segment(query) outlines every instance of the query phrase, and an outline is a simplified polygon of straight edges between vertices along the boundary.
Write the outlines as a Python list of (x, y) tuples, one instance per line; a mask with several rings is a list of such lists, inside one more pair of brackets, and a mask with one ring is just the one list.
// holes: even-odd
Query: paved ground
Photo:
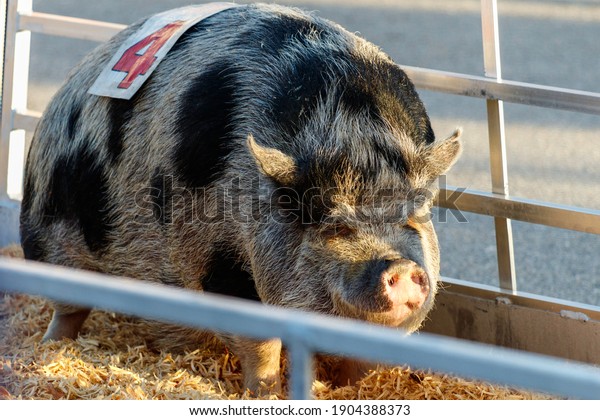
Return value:
[[(482, 75), (481, 31), (478, 0), (324, 0), (279, 0), (283, 4), (292, 4), (318, 12), (379, 45), (400, 64)], [(600, 138), (600, 117), (510, 104), (506, 104), (510, 188), (512, 195), (600, 209)], [(582, 1), (553, 0), (531, 1), (501, 0), (500, 5), (500, 28), (503, 77), (509, 79), (600, 92), (600, 8), (594, 0)], [(514, 230), (518, 280), (520, 290), (600, 305), (600, 237), (521, 223), (514, 223)], [(437, 135), (446, 136), (458, 125), (464, 128), (465, 152), (460, 162), (448, 176), (448, 183), (489, 191), (487, 139), (484, 102), (480, 100), (422, 92)], [(493, 220), (467, 213), (468, 223), (459, 224), (450, 215), (446, 223), (436, 223), (442, 250), (442, 275), (490, 284), (497, 282)], [(69, 70), (94, 44), (86, 42), (34, 35), (31, 66), (30, 108), (41, 110)], [(190, 0), (107, 0), (83, 3), (76, 0), (34, 0), (35, 10), (122, 23), (130, 23), (145, 15), (187, 4)]]

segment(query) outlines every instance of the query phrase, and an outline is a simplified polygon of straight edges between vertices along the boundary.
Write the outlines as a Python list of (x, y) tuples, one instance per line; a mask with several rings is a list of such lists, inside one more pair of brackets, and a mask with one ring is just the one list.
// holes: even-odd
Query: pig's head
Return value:
[(329, 95), (336, 100), (323, 99), (314, 115), (290, 141), (275, 143), (249, 137), (248, 147), (261, 174), (270, 186), (271, 206), (290, 217), (279, 220), (283, 227), (269, 226), (271, 240), (276, 242), (269, 252), (286, 252), (270, 260), (287, 261), (286, 272), (276, 275), (285, 279), (269, 280), (281, 283), (277, 295), (284, 298), (279, 304), (316, 310), (402, 328), (411, 331), (417, 329), (433, 305), (439, 278), (439, 255), (437, 239), (429, 215), (432, 202), (437, 192), (437, 179), (453, 165), (461, 150), (458, 131), (444, 140), (435, 140), (427, 115), (416, 93), (402, 102), (389, 97), (372, 106), (351, 109), (344, 105), (344, 94), (357, 94), (346, 88), (342, 95)]
[(301, 287), (295, 291), (298, 280), (305, 288), (314, 278), (324, 288), (336, 314), (404, 328), (411, 331), (419, 326), (432, 306), (439, 276), (439, 255), (436, 235), (428, 214), (435, 194), (435, 179), (452, 166), (460, 151), (457, 131), (449, 138), (429, 144), (403, 149), (399, 141), (397, 151), (388, 150), (402, 158), (404, 170), (400, 171), (389, 161), (374, 150), (372, 155), (363, 150), (360, 154), (364, 160), (357, 162), (352, 150), (318, 150), (308, 162), (301, 163), (276, 149), (260, 146), (250, 138), (249, 146), (264, 174), (273, 178), (282, 195), (277, 195), (273, 205), (289, 211), (291, 224), (302, 239), (295, 253), (295, 262), (288, 268), (296, 272), (289, 275), (287, 302), (290, 306), (302, 306), (302, 293), (311, 294)]

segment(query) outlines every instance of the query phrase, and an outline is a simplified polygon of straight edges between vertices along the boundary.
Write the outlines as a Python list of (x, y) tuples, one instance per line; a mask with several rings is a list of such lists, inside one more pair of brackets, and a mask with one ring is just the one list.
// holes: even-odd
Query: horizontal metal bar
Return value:
[(28, 110), (13, 110), (13, 129), (23, 129), (30, 132), (34, 131), (42, 115), (42, 113), (36, 111)]
[(493, 286), (490, 286), (457, 279), (444, 277), (442, 281), (441, 289), (452, 293), (456, 293), (471, 297), (489, 300), (495, 300), (499, 298), (504, 298), (509, 299), (511, 303), (528, 308), (552, 312), (559, 314), (563, 311), (568, 311), (574, 313), (581, 313), (586, 315), (592, 320), (600, 321), (600, 307), (566, 300), (560, 299), (519, 291), (512, 291)]
[[(600, 234), (600, 211), (521, 198), (511, 197), (506, 197), (502, 195), (471, 190), (466, 190), (456, 187), (448, 186), (447, 188), (441, 189), (436, 204), (441, 207), (496, 217), (503, 217), (526, 222), (589, 233)], [(37, 112), (28, 110), (14, 113), (14, 128), (33, 131), (40, 118), (41, 114)]]
[[(440, 71), (408, 66), (401, 66), (418, 88), (472, 97), (501, 100), (509, 102), (582, 112), (594, 114), (600, 114), (600, 94), (589, 92), (520, 82), (505, 80), (498, 81), (494, 79), (457, 73)], [(28, 30), (41, 33), (100, 42), (106, 41), (127, 26), (125, 25), (37, 12), (29, 14), (21, 14), (19, 20), (19, 30)]]
[(126, 27), (126, 25), (105, 22), (36, 12), (28, 14), (21, 14), (19, 17), (19, 23), (18, 30), (27, 30), (48, 35), (52, 35), (80, 39), (99, 42), (107, 41), (117, 33)]
[(194, 327), (228, 331), (235, 334), (259, 338), (281, 337), (284, 342), (292, 344), (301, 339), (313, 351), (342, 354), (360, 359), (375, 360), (444, 372), (577, 398), (600, 398), (600, 368), (561, 359), (422, 333), (407, 337), (397, 331), (374, 325), (293, 310), (270, 307), (226, 297), (205, 294), (159, 285), (37, 263), (4, 259), (0, 259), (0, 290), (33, 294), (85, 306), (92, 306), (142, 317), (158, 319)]
[(600, 211), (591, 209), (556, 204), (521, 198), (506, 197), (502, 195), (449, 186), (441, 190), (436, 203), (440, 207), (491, 216), (508, 218), (521, 221), (589, 233), (600, 234)]
[(417, 87), (422, 89), (458, 95), (495, 100), (502, 100), (507, 102), (580, 112), (592, 114), (600, 114), (600, 93), (596, 93), (507, 80), (496, 81), (496, 79), (408, 66), (402, 66), (402, 68)]

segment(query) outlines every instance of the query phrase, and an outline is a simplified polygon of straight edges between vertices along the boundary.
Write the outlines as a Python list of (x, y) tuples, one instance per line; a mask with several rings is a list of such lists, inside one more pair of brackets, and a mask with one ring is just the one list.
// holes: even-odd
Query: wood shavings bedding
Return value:
[[(0, 399), (247, 399), (256, 397), (244, 392), (239, 360), (211, 335), (204, 333), (205, 345), (193, 351), (183, 351), (175, 349), (154, 348), (152, 340), (153, 324), (132, 317), (94, 310), (86, 322), (78, 339), (44, 343), (40, 342), (52, 313), (51, 305), (44, 298), (21, 295), (0, 294)], [(547, 397), (540, 395), (434, 373), (413, 370), (407, 367), (380, 368), (372, 372), (354, 386), (332, 387), (328, 378), (331, 374), (326, 360), (318, 364), (317, 380), (313, 382), (313, 393), (316, 399), (356, 400), (435, 399), (534, 399)], [(13, 246), (0, 250), (0, 255), (22, 257), (20, 248)], [(281, 399), (286, 396), (266, 393), (257, 398), (266, 399)]]

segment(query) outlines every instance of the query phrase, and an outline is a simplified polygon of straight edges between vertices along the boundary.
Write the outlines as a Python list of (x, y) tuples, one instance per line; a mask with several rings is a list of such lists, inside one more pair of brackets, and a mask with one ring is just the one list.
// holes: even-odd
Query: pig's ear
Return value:
[(287, 186), (293, 184), (297, 173), (297, 167), (295, 162), (291, 157), (276, 149), (262, 146), (255, 141), (252, 135), (249, 135), (247, 139), (248, 148), (255, 160), (260, 170), (266, 175), (281, 185)]
[(436, 177), (448, 171), (458, 159), (462, 151), (462, 145), (459, 139), (462, 133), (462, 128), (457, 128), (451, 136), (443, 140), (434, 142), (430, 147), (431, 147), (427, 160), (428, 171), (431, 175), (432, 178)]

